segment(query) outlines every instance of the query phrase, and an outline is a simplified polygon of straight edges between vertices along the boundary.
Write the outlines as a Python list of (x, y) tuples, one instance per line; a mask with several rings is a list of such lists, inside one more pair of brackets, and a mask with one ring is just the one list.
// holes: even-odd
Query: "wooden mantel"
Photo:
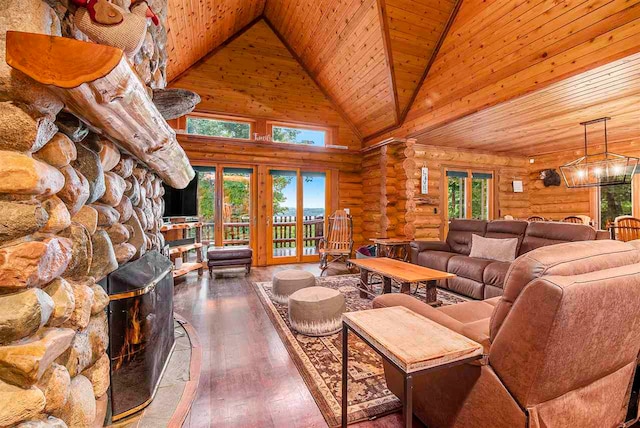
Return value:
[(87, 124), (94, 132), (102, 134), (152, 169), (168, 184), (176, 188), (184, 188), (195, 175), (185, 153), (178, 143), (174, 131), (163, 118), (151, 100), (144, 85), (131, 67), (120, 49), (66, 38), (24, 32), (8, 31), (6, 38), (6, 60), (9, 65), (44, 85), (64, 102), (67, 109)]

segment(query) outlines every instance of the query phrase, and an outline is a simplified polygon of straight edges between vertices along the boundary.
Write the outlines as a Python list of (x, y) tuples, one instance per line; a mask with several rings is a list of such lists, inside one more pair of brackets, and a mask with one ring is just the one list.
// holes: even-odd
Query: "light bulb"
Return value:
[(580, 178), (584, 178), (586, 174), (584, 170), (583, 169), (579, 169), (578, 171), (577, 169), (577, 176)]
[(601, 167), (598, 167), (594, 168), (594, 173), (596, 176), (600, 176), (602, 173), (602, 169)]

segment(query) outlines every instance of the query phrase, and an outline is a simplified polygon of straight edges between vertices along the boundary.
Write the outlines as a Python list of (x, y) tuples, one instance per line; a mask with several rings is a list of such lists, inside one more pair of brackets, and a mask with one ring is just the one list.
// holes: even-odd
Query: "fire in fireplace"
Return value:
[(107, 276), (107, 291), (110, 296), (109, 315), (111, 375), (111, 387), (110, 396), (112, 421), (116, 421), (140, 410), (150, 403), (154, 396), (161, 377), (174, 345), (173, 310), (173, 279), (171, 273), (172, 266), (170, 260), (153, 250), (134, 262), (129, 263)]

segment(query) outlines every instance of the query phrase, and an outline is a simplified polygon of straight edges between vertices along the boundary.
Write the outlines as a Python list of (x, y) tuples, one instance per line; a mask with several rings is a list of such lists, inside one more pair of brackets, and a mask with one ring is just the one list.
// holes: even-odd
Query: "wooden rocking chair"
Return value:
[(329, 217), (327, 235), (319, 241), (320, 267), (323, 274), (330, 264), (338, 262), (346, 262), (351, 256), (354, 244), (353, 237), (353, 226), (352, 217), (343, 210), (337, 210)]

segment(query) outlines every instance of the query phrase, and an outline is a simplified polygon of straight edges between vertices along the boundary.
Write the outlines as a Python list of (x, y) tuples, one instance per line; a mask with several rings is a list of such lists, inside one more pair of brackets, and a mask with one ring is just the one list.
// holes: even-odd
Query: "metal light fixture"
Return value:
[[(607, 121), (611, 119), (609, 116), (580, 123), (584, 128), (584, 156), (559, 167), (567, 188), (574, 188), (591, 187), (624, 184), (630, 183), (639, 161), (638, 158), (625, 156), (608, 152), (607, 125)], [(587, 126), (604, 121), (604, 152), (589, 154), (587, 150)]]

